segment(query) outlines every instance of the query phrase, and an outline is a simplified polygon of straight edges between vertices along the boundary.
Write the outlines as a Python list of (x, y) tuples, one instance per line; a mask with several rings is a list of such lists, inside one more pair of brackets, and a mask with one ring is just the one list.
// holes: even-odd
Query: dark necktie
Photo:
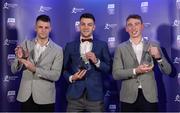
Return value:
[(92, 39), (90, 38), (88, 39), (81, 39), (82, 42), (89, 41), (87, 42), (92, 42)]

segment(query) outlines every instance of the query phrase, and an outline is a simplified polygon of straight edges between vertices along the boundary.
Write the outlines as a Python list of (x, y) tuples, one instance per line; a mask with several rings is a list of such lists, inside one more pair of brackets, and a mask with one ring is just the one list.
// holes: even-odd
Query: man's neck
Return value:
[(136, 45), (140, 43), (142, 39), (142, 37), (138, 37), (136, 38), (131, 38), (131, 41)]
[(37, 38), (37, 43), (41, 45), (42, 46), (46, 45), (48, 43), (49, 39), (47, 38), (43, 39), (39, 38)]

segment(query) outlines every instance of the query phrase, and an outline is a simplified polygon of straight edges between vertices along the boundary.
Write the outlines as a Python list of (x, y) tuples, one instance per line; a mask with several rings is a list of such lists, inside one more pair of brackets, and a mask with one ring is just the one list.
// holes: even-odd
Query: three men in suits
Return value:
[(70, 112), (86, 111), (95, 112), (100, 112), (104, 110), (103, 105), (103, 97), (104, 99), (103, 90), (103, 76), (105, 76), (111, 69), (111, 57), (108, 48), (107, 43), (103, 41), (98, 40), (93, 34), (93, 32), (95, 29), (95, 19), (93, 15), (89, 13), (85, 13), (80, 16), (80, 26), (79, 24), (80, 32), (80, 36), (77, 40), (67, 43), (65, 48), (64, 55), (64, 76), (67, 81), (69, 85), (67, 92), (67, 98), (68, 102), (67, 111)]
[(45, 15), (41, 15), (37, 17), (36, 21), (35, 30), (37, 34), (36, 33), (36, 38), (32, 40), (27, 40), (25, 41), (20, 45), (15, 48), (16, 59), (14, 61), (11, 67), (12, 72), (15, 73), (21, 71), (23, 73), (17, 98), (18, 101), (22, 102), (22, 111), (30, 112), (32, 111), (39, 112), (37, 111), (46, 112), (53, 112), (54, 110), (55, 97), (56, 95), (55, 82), (56, 81), (58, 80), (60, 76), (63, 63), (63, 51), (61, 47), (56, 44), (49, 38), (49, 34), (51, 30), (51, 25), (49, 16)]
[(114, 79), (122, 81), (120, 95), (121, 107), (121, 111), (126, 112), (140, 112), (138, 111), (145, 112), (158, 111), (157, 105), (158, 99), (156, 82), (155, 80), (153, 68), (154, 64), (154, 60), (158, 65), (160, 69), (160, 70), (166, 74), (170, 74), (171, 72), (171, 67), (164, 56), (158, 44), (149, 41), (142, 38), (143, 22), (141, 16), (134, 14), (136, 15), (129, 15), (126, 20), (126, 30), (129, 34), (131, 38), (127, 41), (120, 44), (117, 48), (115, 52), (113, 64), (113, 75)]

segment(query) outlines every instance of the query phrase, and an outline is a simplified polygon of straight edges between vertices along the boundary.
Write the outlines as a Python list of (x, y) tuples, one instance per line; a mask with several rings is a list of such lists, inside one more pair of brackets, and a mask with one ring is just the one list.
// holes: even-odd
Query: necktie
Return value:
[(87, 42), (92, 42), (92, 39), (90, 38), (88, 39), (81, 39), (82, 42), (89, 41)]

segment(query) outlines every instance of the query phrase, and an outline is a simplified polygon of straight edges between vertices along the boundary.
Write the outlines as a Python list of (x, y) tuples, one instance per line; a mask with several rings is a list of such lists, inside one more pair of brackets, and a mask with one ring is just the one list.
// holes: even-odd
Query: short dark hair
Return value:
[(129, 15), (126, 19), (126, 23), (129, 19), (134, 18), (132, 19), (137, 19), (141, 21), (142, 24), (143, 22), (142, 17), (140, 15), (136, 14), (133, 14)]
[(51, 21), (49, 16), (47, 15), (40, 15), (36, 18), (36, 22), (40, 20), (46, 22), (50, 22)]
[(95, 16), (94, 18), (93, 14), (89, 13), (84, 13), (80, 16), (80, 20), (83, 18), (89, 18), (93, 20), (95, 23)]

